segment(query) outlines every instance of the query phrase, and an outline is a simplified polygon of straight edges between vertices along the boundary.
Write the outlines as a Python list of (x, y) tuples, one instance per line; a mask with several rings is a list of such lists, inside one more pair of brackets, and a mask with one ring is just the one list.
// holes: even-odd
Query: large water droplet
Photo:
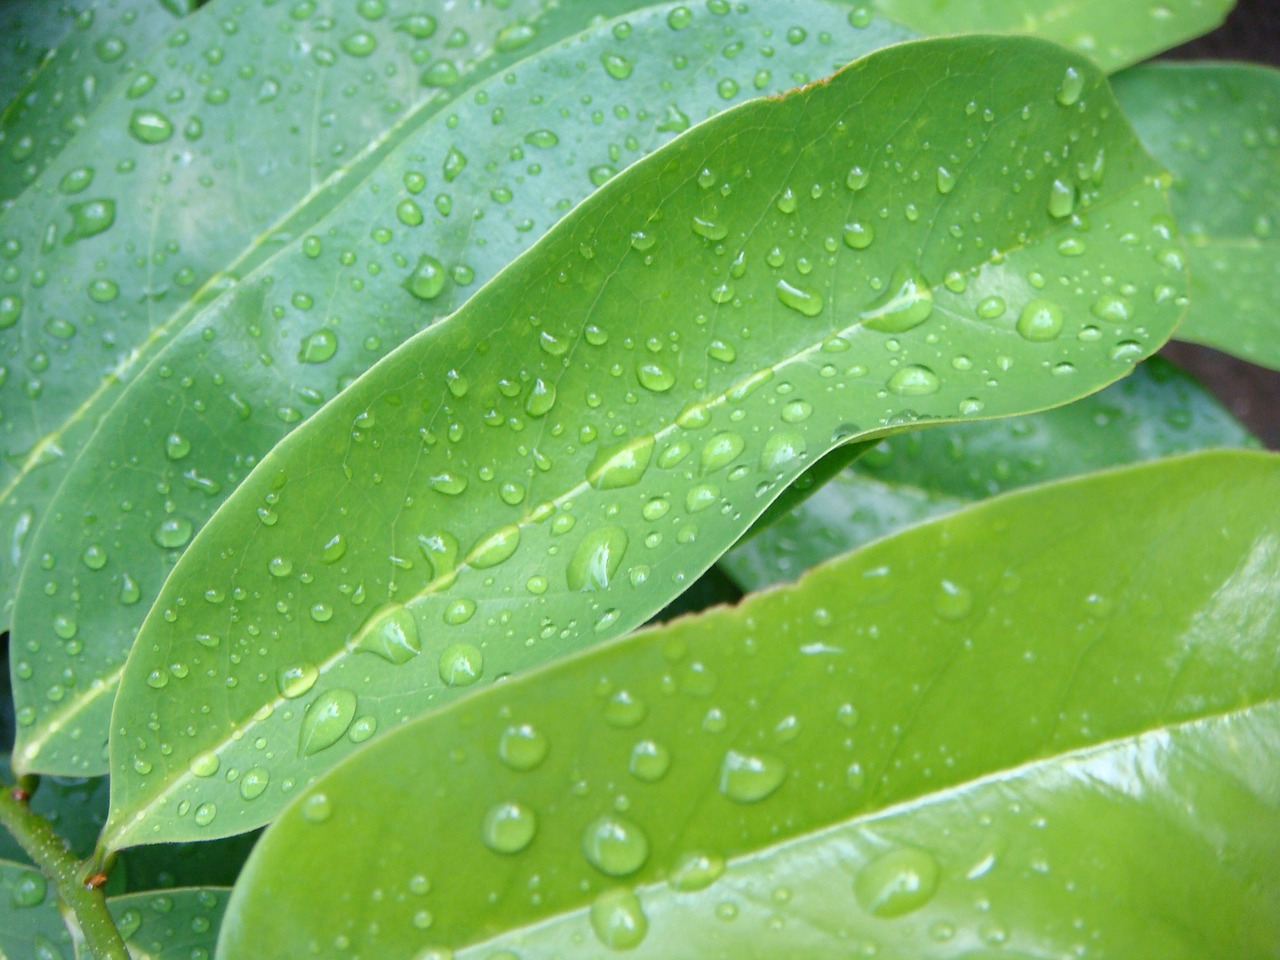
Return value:
[(611, 949), (620, 951), (629, 950), (639, 946), (647, 934), (648, 923), (639, 900), (632, 891), (624, 889), (613, 889), (600, 894), (593, 902), (590, 908), (590, 922), (593, 930), (600, 943)]
[(421, 648), (416, 620), (408, 609), (398, 604), (378, 612), (360, 629), (353, 642), (354, 649), (373, 653), (393, 664), (403, 664), (419, 654)]
[(405, 280), (404, 287), (417, 299), (429, 301), (439, 296), (445, 286), (446, 272), (440, 261), (429, 255), (424, 254), (419, 257), (417, 265), (414, 270)]
[(638, 871), (647, 860), (649, 849), (648, 839), (640, 827), (627, 819), (613, 815), (604, 815), (590, 822), (583, 833), (582, 842), (583, 854), (591, 865), (609, 876), (622, 877)]
[(499, 739), (498, 753), (500, 758), (508, 767), (519, 772), (526, 772), (534, 769), (542, 763), (547, 754), (549, 745), (546, 737), (530, 724), (509, 725)]
[(47, 894), (47, 880), (39, 871), (29, 870), (20, 874), (12, 886), (10, 896), (14, 906), (28, 908), (38, 906), (43, 903)]
[(303, 338), (298, 355), (299, 362), (308, 363), (322, 363), (332, 358), (336, 352), (338, 344), (337, 336), (333, 331), (326, 328), (322, 328), (312, 332)]
[(873, 305), (859, 315), (867, 328), (881, 332), (898, 333), (912, 329), (928, 319), (932, 313), (934, 302), (932, 290), (915, 265), (907, 263), (896, 268), (886, 289)]
[(1064, 106), (1070, 106), (1076, 103), (1083, 91), (1085, 82), (1083, 75), (1074, 67), (1068, 67), (1056, 94), (1057, 101)]
[(672, 868), (668, 881), (671, 887), (680, 892), (694, 892), (705, 889), (713, 883), (725, 872), (725, 860), (721, 857), (698, 852), (688, 852), (681, 855)]
[(156, 544), (167, 549), (174, 549), (184, 546), (191, 538), (193, 531), (192, 522), (183, 517), (171, 516), (163, 520), (153, 533), (153, 538)]
[(883, 855), (870, 863), (859, 872), (854, 884), (855, 897), (862, 908), (873, 915), (884, 918), (898, 917), (919, 909), (934, 895), (938, 880), (938, 866), (932, 856), (923, 851), (912, 848), (899, 848)]
[(309, 663), (297, 663), (280, 668), (277, 673), (277, 688), (283, 697), (290, 699), (295, 699), (304, 695), (313, 687), (319, 676), (319, 671), (315, 666)]
[(469, 562), (475, 569), (486, 569), (499, 565), (514, 554), (520, 543), (520, 526), (513, 524), (509, 524), (482, 536), (473, 548), (469, 556)]
[(1068, 217), (1074, 212), (1075, 202), (1075, 191), (1074, 187), (1060, 179), (1055, 179), (1051, 185), (1048, 203), (1048, 210), (1052, 217), (1061, 219)]
[(629, 542), (628, 534), (623, 527), (610, 525), (590, 531), (578, 545), (566, 569), (566, 577), (569, 588), (575, 591), (594, 591), (606, 588), (617, 573)]
[(113, 199), (96, 199), (68, 205), (67, 209), (71, 216), (72, 225), (66, 236), (67, 243), (95, 236), (108, 230), (114, 223), (116, 215), (116, 205)]
[(930, 368), (919, 365), (909, 365), (901, 368), (889, 378), (887, 386), (895, 394), (908, 397), (929, 395), (937, 392), (940, 388), (940, 381)]
[(648, 435), (617, 445), (599, 448), (586, 471), (586, 480), (599, 491), (628, 487), (638, 483), (651, 461), (655, 443), (654, 436)]
[(670, 768), (671, 760), (670, 752), (663, 746), (652, 740), (642, 740), (635, 744), (630, 754), (628, 766), (629, 771), (638, 779), (651, 783), (662, 779)]
[(438, 662), (438, 672), (441, 680), (449, 687), (465, 687), (475, 683), (482, 677), (484, 660), (482, 652), (472, 644), (460, 643), (447, 647), (440, 655)]
[(532, 842), (537, 830), (537, 819), (533, 811), (523, 804), (516, 802), (503, 802), (492, 807), (486, 814), (482, 827), (482, 838), (485, 845), (495, 852), (508, 855), (517, 853), (524, 849)]
[(340, 687), (322, 692), (308, 707), (303, 717), (300, 734), (299, 753), (305, 757), (313, 755), (333, 745), (345, 734), (354, 718), (357, 706), (357, 696), (351, 691)]
[(173, 133), (173, 123), (165, 116), (155, 111), (139, 109), (133, 112), (129, 125), (129, 131), (134, 138), (143, 143), (148, 145), (161, 143), (169, 139)]
[(607, 52), (600, 55), (600, 60), (609, 76), (620, 81), (627, 78), (633, 73), (633, 64), (630, 59), (620, 54), (612, 52)]
[(728, 798), (740, 803), (754, 803), (767, 798), (781, 786), (787, 775), (787, 768), (784, 762), (768, 754), (743, 753), (736, 750), (728, 750), (721, 763), (719, 789)]
[(820, 294), (807, 291), (790, 283), (784, 279), (778, 279), (776, 286), (777, 297), (783, 304), (807, 317), (816, 317), (821, 313), (824, 307), (824, 300)]
[(1043, 299), (1035, 299), (1028, 302), (1024, 307), (1016, 324), (1017, 332), (1025, 339), (1032, 342), (1045, 342), (1055, 340), (1061, 332), (1064, 320), (1062, 309), (1054, 302)]
[(739, 457), (745, 448), (745, 441), (739, 434), (728, 431), (716, 434), (703, 445), (701, 452), (701, 469), (704, 474), (711, 474), (727, 466)]

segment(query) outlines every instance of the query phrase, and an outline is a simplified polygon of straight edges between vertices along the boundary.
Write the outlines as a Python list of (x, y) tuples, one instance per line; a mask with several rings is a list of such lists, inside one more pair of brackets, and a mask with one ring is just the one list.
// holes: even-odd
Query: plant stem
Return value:
[(33, 812), (23, 798), (28, 791), (24, 787), (14, 788), (5, 786), (0, 793), (0, 823), (12, 834), (23, 849), (56, 886), (61, 900), (74, 916), (93, 960), (129, 960), (128, 951), (107, 909), (105, 898), (100, 890), (87, 887), (83, 879), (84, 868), (46, 819)]

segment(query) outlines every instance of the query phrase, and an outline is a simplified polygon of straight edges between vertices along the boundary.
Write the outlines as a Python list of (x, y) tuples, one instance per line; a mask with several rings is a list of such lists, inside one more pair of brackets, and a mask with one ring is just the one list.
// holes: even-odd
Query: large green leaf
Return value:
[(731, 550), (719, 563), (743, 589), (752, 590), (793, 578), (818, 563), (920, 520), (952, 512), (971, 502), (1023, 486), (1105, 468), (1207, 448), (1257, 446), (1257, 441), (1201, 384), (1157, 356), (1140, 365), (1132, 375), (1097, 394), (1061, 408), (1017, 418), (953, 426), (892, 436), (797, 508)]
[[(230, 891), (218, 888), (190, 888), (108, 898), (108, 907), (134, 960), (205, 960), (212, 955)], [(87, 953), (77, 953), (70, 934), (59, 912), (54, 887), (37, 871), (21, 864), (0, 861), (0, 960), (72, 960), (73, 955), (89, 959)]]
[(1116, 93), (1147, 148), (1175, 174), (1172, 207), (1187, 240), (1192, 289), (1191, 307), (1177, 337), (1204, 344), (1280, 370), (1280, 70), (1243, 64), (1183, 64), (1163, 63), (1130, 70), (1116, 80)]
[(19, 0), (7, 14), (0, 14), (0, 31), (5, 29), (4, 19), (17, 21), (6, 25), (20, 37), (30, 35), (32, 47), (53, 41), (20, 88), (14, 92), (0, 116), (0, 212), (56, 157), (100, 103), (109, 101), (147, 53), (171, 32), (177, 20), (195, 8), (194, 0), (100, 0), (76, 6)]
[(52, 9), (45, 0), (10, 0), (0, 6), (0, 102), (7, 105), (33, 77), (44, 59), (73, 31), (92, 4), (92, 0), (59, 4)]
[[(19, 736), (16, 752), (27, 768), (47, 772), (104, 773), (109, 712), (121, 667), (140, 625), (181, 550), (252, 465), (323, 400), (399, 342), (458, 306), (609, 175), (675, 136), (684, 126), (759, 92), (780, 93), (818, 63), (824, 72), (906, 36), (903, 30), (882, 21), (851, 28), (844, 5), (804, 0), (787, 9), (808, 30), (775, 47), (777, 17), (768, 10), (712, 13), (667, 3), (596, 27), (479, 85), (472, 97), (421, 125), (333, 212), (193, 318), (130, 385), (80, 452), (30, 544), (31, 565), (13, 616)], [(462, 148), (468, 160), (460, 173), (440, 175)]]
[[(538, 47), (578, 31), (593, 15), (628, 6), (628, 0), (587, 4), (526, 0), (456, 6), (443, 26), (414, 2), (242, 4), (220, 0), (189, 16), (143, 64), (123, 95), (101, 105), (85, 128), (0, 219), (0, 537), (0, 602), (9, 610), (27, 534), (63, 475), (67, 453), (77, 451), (121, 389), (190, 318), (192, 311), (314, 223), (392, 147), (459, 93)], [(269, 357), (274, 343), (259, 347)]]
[(1218, 27), (1235, 4), (1235, 0), (1030, 0), (867, 0), (864, 8), (882, 13), (929, 35), (972, 32), (1023, 33), (1055, 40), (1089, 56), (1108, 71), (1131, 65)]
[(815, 570), (797, 584), (582, 653), (421, 718), (348, 759), (300, 794), (261, 840), (232, 896), (218, 958), (256, 958), (263, 943), (289, 943), (311, 957), (590, 957), (609, 946), (637, 957), (840, 958), (859, 956), (1032, 960), (1079, 955), (1159, 960), (1274, 956), (1280, 935), (1280, 628), (1273, 588), (1280, 571), (1280, 456), (1234, 452), (1185, 457), (1019, 491), (879, 542)]
[[(791, 96), (751, 101), (713, 118), (614, 178), (456, 313), (391, 353), (266, 456), (198, 536), (165, 585), (128, 660), (111, 724), (112, 811), (105, 846), (228, 834), (266, 822), (298, 787), (375, 733), (485, 682), (636, 626), (709, 566), (810, 462), (840, 443), (920, 422), (1012, 414), (1067, 401), (1117, 378), (1164, 337), (1181, 312), (1183, 286), (1158, 170), (1132, 136), (1096, 69), (1058, 47), (1030, 39), (962, 38), (895, 45)], [(996, 80), (1013, 70), (1023, 78), (1016, 90)]]

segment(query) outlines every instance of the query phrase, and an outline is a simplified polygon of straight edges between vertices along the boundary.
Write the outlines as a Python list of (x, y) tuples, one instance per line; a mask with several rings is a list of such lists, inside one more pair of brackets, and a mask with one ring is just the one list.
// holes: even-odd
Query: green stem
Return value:
[(0, 823), (12, 834), (23, 849), (56, 886), (61, 900), (74, 916), (93, 960), (130, 960), (127, 949), (109, 913), (101, 890), (88, 887), (84, 881), (84, 867), (71, 852), (47, 820), (35, 813), (21, 797), (28, 791), (24, 788), (4, 787), (0, 794)]

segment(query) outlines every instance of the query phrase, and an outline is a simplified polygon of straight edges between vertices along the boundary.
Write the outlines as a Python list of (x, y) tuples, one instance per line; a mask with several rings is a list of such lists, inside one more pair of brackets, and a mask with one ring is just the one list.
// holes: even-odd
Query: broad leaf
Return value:
[(841, 4), (804, 0), (787, 8), (808, 29), (775, 47), (776, 15), (768, 10), (709, 12), (669, 3), (600, 25), (479, 85), (470, 98), (424, 122), (326, 217), (190, 320), (128, 388), (79, 452), (30, 545), (31, 565), (14, 613), (15, 669), (20, 730), (16, 753), (27, 769), (59, 773), (104, 773), (109, 714), (120, 671), (142, 621), (181, 550), (254, 463), (321, 402), (401, 341), (457, 307), (609, 176), (697, 121), (760, 92), (780, 93), (818, 64), (824, 72), (904, 37), (904, 30), (880, 21), (855, 29)]
[(868, 956), (1026, 960), (1076, 955), (1157, 960), (1271, 956), (1280, 936), (1280, 621), (1272, 598), (1280, 566), (1280, 457), (1237, 452), (1205, 454), (1071, 480), (1008, 495), (872, 545), (812, 572), (798, 584), (594, 649), (435, 712), (371, 745), (304, 790), (263, 837), (233, 894), (218, 958), (256, 958), (262, 943), (290, 943), (311, 957), (582, 957), (611, 948), (646, 957), (833, 958)]
[[(366, 4), (210, 4), (189, 17), (142, 64), (125, 92), (95, 110), (90, 123), (0, 219), (0, 409), (0, 603), (9, 609), (27, 534), (63, 475), (65, 457), (79, 448), (121, 389), (190, 318), (191, 311), (312, 225), (398, 141), (468, 86), (539, 47), (573, 33), (596, 14), (628, 6), (626, 0), (587, 4), (526, 0), (460, 6), (444, 25), (411, 0)], [(258, 350), (268, 357), (276, 347), (268, 339)]]
[(920, 520), (952, 512), (971, 502), (1023, 486), (1105, 468), (1207, 448), (1257, 446), (1257, 441), (1200, 383), (1158, 357), (1141, 364), (1131, 376), (1097, 394), (1058, 409), (1007, 420), (958, 425), (890, 437), (804, 503), (728, 553), (719, 563), (743, 589), (752, 590), (793, 578), (818, 563)]
[(29, 36), (32, 48), (49, 42), (46, 53), (9, 99), (0, 118), (0, 212), (54, 159), (87, 120), (94, 108), (116, 95), (144, 56), (174, 28), (177, 20), (195, 8), (194, 0), (136, 0), (132, 2), (93, 2), (80, 4), (80, 9), (42, 1), (19, 0), (7, 14), (0, 14), (0, 31), (10, 28), (14, 37)]
[[(1173, 257), (1160, 173), (1130, 133), (1097, 71), (1080, 58), (1034, 39), (966, 38), (895, 45), (793, 95), (749, 102), (709, 120), (614, 178), (449, 319), (410, 339), (279, 444), (238, 488), (177, 564), (129, 657), (111, 725), (112, 810), (105, 846), (236, 833), (266, 821), (301, 785), (375, 733), (485, 682), (630, 629), (704, 571), (808, 464), (839, 444), (919, 422), (1012, 414), (1068, 401), (1116, 379), (1160, 342), (1180, 314), (1184, 280)], [(1012, 70), (1024, 78), (1016, 90), (996, 80)]]
[(32, 78), (47, 55), (75, 30), (80, 19), (92, 5), (92, 0), (61, 4), (51, 9), (45, 0), (10, 0), (0, 6), (0, 102), (7, 105)]
[(1109, 72), (1130, 65), (1215, 29), (1235, 5), (1233, 0), (1024, 0), (867, 0), (864, 6), (930, 35), (969, 32), (1023, 33), (1058, 41), (1088, 56)]
[(1116, 93), (1147, 148), (1176, 175), (1171, 199), (1177, 221), (1187, 240), (1192, 287), (1191, 307), (1177, 337), (1204, 344), (1280, 370), (1280, 181), (1280, 70), (1243, 64), (1166, 64), (1137, 68), (1116, 79)]
[[(108, 907), (134, 960), (195, 960), (211, 957), (226, 906), (229, 890), (217, 888), (190, 888), (108, 898)], [(89, 960), (88, 953), (78, 953), (58, 909), (55, 889), (38, 871), (20, 864), (0, 861), (0, 960), (72, 960), (73, 955)]]

